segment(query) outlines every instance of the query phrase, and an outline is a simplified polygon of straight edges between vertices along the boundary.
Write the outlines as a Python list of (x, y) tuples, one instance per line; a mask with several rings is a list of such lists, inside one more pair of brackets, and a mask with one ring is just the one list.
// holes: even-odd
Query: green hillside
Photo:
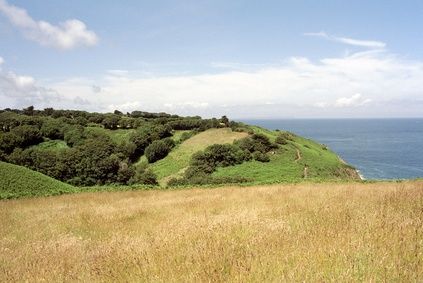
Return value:
[[(325, 146), (308, 139), (292, 135), (292, 140), (288, 140), (286, 145), (281, 145), (269, 156), (270, 161), (266, 163), (259, 162), (254, 160), (233, 166), (220, 168), (212, 175), (219, 177), (227, 176), (232, 177), (245, 177), (251, 179), (251, 182), (260, 184), (288, 182), (297, 182), (303, 180), (317, 181), (326, 180), (358, 180), (359, 177), (354, 168), (346, 164), (332, 151)], [(270, 131), (262, 128), (251, 126), (252, 130), (257, 133), (261, 133), (269, 137), (273, 142), (281, 132), (277, 131)]]
[[(57, 110), (51, 109), (37, 110), (30, 108), (22, 110), (12, 109), (0, 110), (0, 160), (9, 163), (32, 169), (52, 178), (81, 189), (95, 186), (99, 188), (160, 187), (230, 184), (259, 184), (289, 182), (339, 180), (356, 180), (360, 178), (353, 168), (346, 164), (333, 152), (325, 146), (284, 131), (274, 131), (230, 120), (225, 116), (218, 118), (204, 119), (198, 116), (186, 117), (164, 113), (154, 113), (135, 111), (125, 114), (117, 110), (112, 113), (93, 113), (75, 110)], [(12, 190), (10, 183), (2, 190), (3, 197), (18, 195), (46, 195), (62, 192), (62, 186), (42, 189), (38, 187), (38, 183), (31, 184), (31, 179), (20, 177), (21, 183), (34, 188), (16, 186), (19, 193)]]
[(37, 172), (31, 170), (24, 167), (11, 164), (0, 161), (0, 199), (16, 198), (20, 197), (37, 196), (44, 196), (57, 195), (74, 191), (74, 187)]
[(181, 176), (184, 171), (188, 166), (193, 154), (213, 144), (220, 144), (231, 143), (235, 140), (247, 136), (247, 133), (239, 132), (234, 132), (229, 128), (221, 128), (219, 129), (210, 129), (204, 132), (202, 132), (194, 136), (183, 142), (172, 150), (167, 157), (150, 165), (152, 170), (157, 176), (161, 184), (165, 184), (170, 178)]

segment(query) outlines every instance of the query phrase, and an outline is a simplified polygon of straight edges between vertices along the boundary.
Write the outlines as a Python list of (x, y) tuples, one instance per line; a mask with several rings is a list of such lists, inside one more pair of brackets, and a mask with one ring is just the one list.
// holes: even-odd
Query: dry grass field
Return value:
[(356, 183), (283, 185), (164, 191), (146, 191), (86, 193), (54, 197), (0, 201), (0, 281), (56, 281), (124, 282), (128, 281), (155, 282), (193, 282), (334, 281), (339, 282), (362, 281), (383, 281), (410, 282), (423, 281), (423, 181), (412, 182), (361, 184)]

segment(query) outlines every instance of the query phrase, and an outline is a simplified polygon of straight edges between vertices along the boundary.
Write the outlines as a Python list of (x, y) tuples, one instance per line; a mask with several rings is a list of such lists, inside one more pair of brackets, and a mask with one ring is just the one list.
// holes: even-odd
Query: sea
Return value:
[(261, 126), (270, 129), (286, 130), (317, 141), (328, 146), (344, 160), (356, 168), (364, 179), (406, 179), (423, 178), (423, 118), (411, 119), (292, 119), (258, 120), (241, 120), (246, 123)]

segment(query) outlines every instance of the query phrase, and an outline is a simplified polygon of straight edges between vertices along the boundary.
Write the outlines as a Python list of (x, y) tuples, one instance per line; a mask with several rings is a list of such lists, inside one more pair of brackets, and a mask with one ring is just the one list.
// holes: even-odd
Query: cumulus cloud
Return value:
[[(325, 116), (366, 115), (370, 106), (374, 115), (389, 116), (387, 104), (393, 104), (389, 111), (394, 114), (393, 108), (400, 112), (410, 111), (410, 115), (423, 116), (422, 110), (415, 107), (410, 101), (421, 99), (423, 91), (423, 62), (407, 60), (385, 51), (386, 52), (361, 52), (342, 57), (324, 58), (318, 61), (312, 61), (306, 58), (291, 58), (282, 64), (244, 70), (226, 70), (218, 73), (194, 75), (140, 77), (132, 73), (120, 72), (118, 76), (106, 72), (103, 78), (97, 81), (73, 80), (57, 82), (48, 86), (67, 97), (77, 94), (91, 101), (101, 112), (116, 109), (127, 111), (142, 109), (149, 111), (164, 111), (193, 115), (217, 115), (229, 114), (233, 117), (255, 116), (266, 117), (283, 117), (316, 115)], [(398, 103), (399, 99), (410, 102), (408, 107)], [(94, 91), (92, 85), (98, 85), (102, 92)]]
[(39, 108), (49, 107), (59, 105), (64, 108), (79, 108), (82, 104), (85, 107), (91, 103), (86, 100), (74, 95), (71, 97), (65, 97), (52, 88), (41, 86), (38, 85), (36, 79), (31, 76), (25, 75), (19, 75), (12, 71), (4, 71), (0, 69), (0, 108), (4, 108), (8, 107), (15, 108), (21, 108), (33, 105)]
[(36, 86), (34, 78), (30, 76), (26, 76), (18, 75), (15, 73), (10, 71), (8, 72), (0, 72), (0, 100), (4, 103), (8, 103), (3, 107), (10, 107), (36, 104), (43, 103), (54, 103), (58, 101), (57, 99), (58, 95), (54, 90)]
[(4, 60), (1, 56), (0, 59), (0, 67), (4, 62)]
[(363, 99), (361, 94), (357, 93), (350, 97), (342, 97), (336, 100), (335, 105), (337, 107), (342, 107), (359, 106), (367, 104), (372, 101), (370, 100), (372, 99)]
[(337, 42), (349, 45), (362, 47), (382, 49), (386, 47), (386, 43), (380, 41), (368, 40), (355, 39), (346, 37), (339, 37), (327, 34), (328, 33), (322, 32), (312, 32), (308, 33), (304, 33), (303, 35), (307, 36), (311, 36), (318, 37)]
[(81, 46), (92, 46), (98, 43), (98, 36), (92, 31), (87, 29), (86, 25), (82, 21), (75, 19), (66, 20), (58, 25), (54, 25), (45, 21), (37, 21), (29, 16), (26, 10), (9, 4), (6, 0), (0, 0), (0, 12), (4, 14), (12, 24), (20, 30), (27, 38), (35, 41), (42, 45), (62, 49), (70, 49)]
[(318, 102), (313, 105), (316, 107), (321, 108), (336, 107), (340, 108), (347, 107), (356, 107), (365, 105), (370, 103), (372, 100), (368, 98), (363, 98), (363, 96), (359, 93), (357, 93), (349, 97), (341, 97), (337, 99), (333, 103), (327, 102)]
[[(49, 83), (46, 88), (60, 94), (60, 99), (50, 106), (63, 108), (70, 104), (80, 109), (99, 111), (111, 111), (116, 109), (129, 112), (133, 110), (164, 111), (185, 115), (220, 116), (226, 114), (236, 118), (257, 117), (265, 118), (286, 117), (362, 117), (423, 116), (423, 109), (418, 101), (423, 99), (423, 62), (404, 59), (387, 51), (377, 51), (372, 50), (339, 57), (325, 58), (315, 61), (302, 57), (288, 58), (284, 63), (258, 67), (252, 71), (250, 67), (244, 70), (240, 69), (194, 75), (162, 76), (141, 76), (134, 72), (105, 72), (103, 77), (99, 79), (76, 78)], [(30, 83), (30, 79), (13, 80), (4, 71), (2, 76), (17, 85), (21, 82), (22, 86)], [(77, 96), (80, 104), (74, 104)]]

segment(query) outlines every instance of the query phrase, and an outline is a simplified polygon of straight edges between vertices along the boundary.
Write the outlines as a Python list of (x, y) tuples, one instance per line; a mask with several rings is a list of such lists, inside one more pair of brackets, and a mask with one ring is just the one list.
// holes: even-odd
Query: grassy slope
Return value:
[[(274, 155), (270, 155), (271, 161), (267, 163), (253, 161), (245, 162), (242, 164), (230, 167), (220, 168), (213, 174), (216, 176), (240, 176), (252, 179), (254, 183), (263, 183), (296, 182), (304, 179), (304, 168), (307, 167), (307, 179), (317, 181), (331, 179), (344, 179), (357, 177), (353, 169), (343, 163), (335, 153), (329, 150), (324, 150), (323, 146), (311, 140), (296, 136), (293, 141), (291, 141), (286, 145), (280, 146), (280, 149), (276, 151)], [(274, 141), (278, 134), (277, 132), (253, 126), (254, 132), (264, 134)], [(298, 158), (297, 149), (301, 157), (297, 160)]]
[(34, 145), (33, 147), (41, 149), (52, 150), (59, 150), (64, 148), (68, 148), (68, 146), (65, 141), (61, 140), (47, 140), (37, 145)]
[(204, 132), (198, 134), (185, 141), (172, 150), (167, 157), (151, 165), (152, 170), (157, 174), (158, 178), (162, 183), (172, 177), (178, 176), (189, 164), (192, 155), (196, 152), (204, 149), (208, 146), (214, 144), (232, 143), (235, 140), (247, 136), (247, 133), (233, 132), (228, 128), (223, 128), (219, 129), (210, 129)]
[(0, 161), (0, 199), (9, 198), (14, 198), (32, 196), (45, 196), (62, 194), (74, 191), (74, 188), (71, 186), (37, 172), (31, 170), (24, 167), (6, 163)]
[(0, 282), (24, 281), (71, 282), (75, 281), (96, 282), (327, 282), (417, 282), (423, 281), (423, 222), (423, 181), (415, 182), (360, 184), (307, 184), (184, 190), (116, 192), (110, 193), (87, 193), (48, 198), (0, 201)]

